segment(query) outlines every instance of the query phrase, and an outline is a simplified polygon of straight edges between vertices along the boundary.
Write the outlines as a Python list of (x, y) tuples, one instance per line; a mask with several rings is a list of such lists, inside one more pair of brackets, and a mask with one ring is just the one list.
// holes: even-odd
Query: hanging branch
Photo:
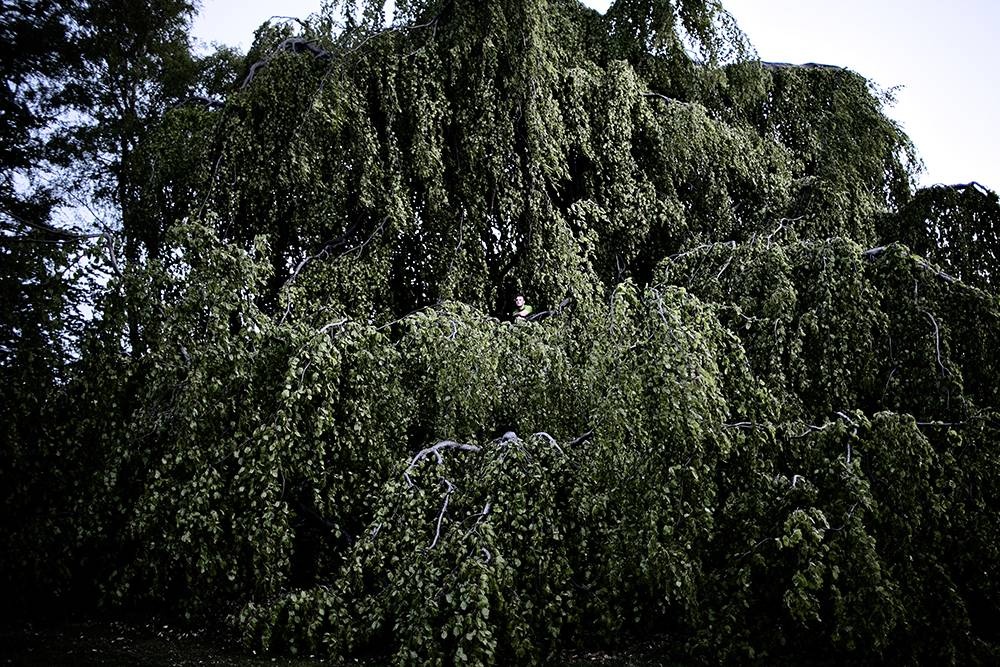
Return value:
[(834, 528), (827, 529), (831, 532), (838, 532), (842, 530), (847, 524), (853, 516), (860, 502), (860, 501), (855, 502), (847, 513), (841, 526)]
[[(939, 278), (950, 284), (962, 282), (958, 278), (946, 273), (922, 258), (914, 256), (913, 259), (917, 266), (933, 274)], [(884, 245), (871, 248), (862, 252), (862, 256), (869, 260), (873, 260), (889, 249), (889, 245)]]
[(490, 514), (492, 507), (491, 501), (487, 500), (482, 511), (475, 515), (471, 515), (465, 519), (476, 517), (476, 521), (474, 523), (466, 532), (463, 537), (463, 539), (467, 538), (471, 533), (475, 531), (482, 522)]
[(190, 94), (178, 100), (165, 109), (168, 111), (190, 105), (200, 106), (215, 110), (225, 107), (225, 102), (202, 95), (198, 94)]
[[(856, 436), (858, 431), (858, 425), (851, 418), (841, 411), (839, 411), (835, 414), (849, 423), (853, 428), (852, 436)], [(846, 462), (849, 466), (852, 458), (852, 444), (850, 438), (847, 443)]]
[(778, 223), (777, 227), (765, 237), (766, 243), (766, 248), (770, 249), (773, 237), (775, 236), (785, 229), (787, 225), (786, 223), (794, 223), (802, 220), (807, 216), (803, 215), (795, 218), (781, 218)]
[(847, 422), (857, 430), (857, 425), (848, 415), (838, 410), (835, 414), (840, 417)]
[(816, 63), (795, 64), (789, 63), (779, 62), (761, 61), (759, 64), (763, 70), (773, 71), (789, 69), (817, 69), (824, 70), (847, 71), (844, 67), (832, 65)]
[(991, 190), (988, 188), (975, 181), (971, 181), (971, 182), (963, 184), (946, 185), (942, 184), (938, 184), (932, 187), (941, 187), (959, 191), (964, 191), (970, 189), (972, 189), (982, 195), (987, 196), (991, 195)]
[(549, 445), (557, 451), (558, 451), (560, 455), (565, 456), (565, 453), (552, 436), (546, 432), (537, 432), (532, 435), (537, 438), (543, 439), (548, 442)]
[(409, 487), (413, 488), (415, 486), (409, 474), (417, 465), (423, 459), (431, 455), (435, 456), (438, 465), (444, 464), (444, 460), (441, 451), (448, 449), (455, 449), (465, 451), (480, 452), (481, 448), (475, 445), (466, 444), (448, 440), (444, 440), (430, 447), (423, 449), (414, 456), (403, 475), (407, 482)]
[(7, 209), (0, 209), (14, 224), (6, 223), (10, 228), (19, 225), (50, 235), (56, 238), (44, 239), (37, 239), (18, 237), (0, 237), (6, 239), (16, 239), (17, 241), (38, 242), (57, 243), (70, 242), (98, 238), (104, 236), (104, 232), (92, 233), (80, 233), (64, 230), (43, 222), (30, 221), (16, 215)]
[(956, 283), (961, 282), (956, 278), (935, 267), (924, 259), (916, 259), (918, 266), (932, 273), (939, 278), (949, 283)]
[(540, 311), (525, 318), (528, 321), (539, 321), (553, 315), (560, 314), (572, 301), (571, 297), (566, 297), (555, 309)]
[[(347, 244), (351, 237), (359, 229), (356, 221), (339, 237), (328, 242), (317, 252), (304, 258), (299, 262), (283, 285), (283, 288), (292, 284), (306, 266), (316, 259), (327, 259), (331, 253)], [(363, 250), (384, 228), (388, 220), (387, 216), (371, 234), (360, 244), (340, 253), (333, 259), (338, 259), (346, 256), (351, 252)], [(282, 316), (279, 321), (279, 325), (284, 324), (291, 311), (292, 301), (290, 298)]]
[(705, 249), (720, 247), (728, 247), (732, 250), (735, 251), (737, 244), (735, 240), (720, 242), (708, 243), (697, 246), (686, 251), (669, 256), (667, 259), (672, 262), (678, 259)]
[(308, 255), (301, 260), (296, 266), (287, 280), (285, 281), (284, 286), (291, 284), (308, 264), (315, 259), (325, 258), (329, 253), (346, 244), (350, 238), (356, 231), (359, 223), (355, 220), (348, 228), (345, 232), (338, 237), (324, 244), (322, 248), (312, 255)]
[(464, 206), (459, 217), (458, 235), (458, 239), (455, 247), (451, 254), (451, 259), (446, 274), (450, 276), (454, 267), (455, 262), (463, 243), (463, 236), (464, 224), (466, 216), (466, 211)]
[(801, 433), (791, 437), (797, 439), (802, 438), (814, 432), (819, 432), (824, 430), (830, 425), (829, 423), (822, 426), (810, 425), (812, 424), (806, 425), (807, 429)]
[(922, 313), (926, 315), (931, 321), (934, 327), (935, 345), (936, 357), (937, 363), (941, 370), (942, 377), (946, 377), (948, 373), (947, 369), (942, 362), (941, 358), (940, 343), (940, 332), (938, 323), (932, 314), (926, 310), (921, 310)]
[(434, 548), (437, 544), (440, 538), (441, 528), (444, 517), (446, 513), (450, 498), (455, 489), (454, 485), (449, 480), (442, 478), (442, 482), (446, 485), (447, 489), (445, 496), (437, 521), (435, 535), (431, 543), (427, 548), (429, 550)]
[(327, 324), (322, 327), (317, 331), (317, 335), (321, 335), (332, 328), (341, 327), (347, 323), (350, 319), (346, 317), (336, 322), (331, 322)]
[[(328, 61), (332, 60), (334, 54), (317, 46), (315, 42), (301, 37), (288, 37), (275, 46), (266, 57), (252, 64), (248, 73), (241, 86), (241, 90), (247, 88), (253, 81), (260, 69), (268, 65), (279, 52), (286, 52), (311, 55), (315, 60)], [(376, 32), (364, 38), (361, 42), (345, 51), (347, 55), (359, 50), (372, 40), (385, 34), (415, 30), (430, 27), (435, 27), (440, 16), (439, 14), (423, 24), (391, 27)], [(275, 18), (293, 18), (291, 17), (271, 17)]]
[(288, 37), (281, 42), (263, 59), (253, 63), (241, 86), (241, 90), (246, 89), (253, 81), (258, 71), (270, 63), (279, 52), (287, 52), (299, 54), (306, 53), (318, 60), (329, 61), (332, 57), (332, 53), (317, 46), (313, 42), (301, 37)]

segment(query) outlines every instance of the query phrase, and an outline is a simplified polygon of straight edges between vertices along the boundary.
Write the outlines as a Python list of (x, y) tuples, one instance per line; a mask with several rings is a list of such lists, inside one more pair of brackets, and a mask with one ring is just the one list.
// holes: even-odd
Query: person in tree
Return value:
[(522, 321), (532, 314), (533, 310), (532, 306), (525, 303), (524, 295), (517, 295), (514, 300), (515, 309), (512, 313), (512, 317), (514, 321)]

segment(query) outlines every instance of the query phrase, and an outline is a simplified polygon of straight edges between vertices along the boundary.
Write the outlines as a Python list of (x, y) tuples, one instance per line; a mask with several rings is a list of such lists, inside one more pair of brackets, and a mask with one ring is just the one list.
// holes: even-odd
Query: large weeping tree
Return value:
[[(44, 437), (44, 451), (59, 453), (58, 486), (44, 520), (11, 538), (19, 554), (45, 547), (52, 568), (119, 605), (154, 604), (196, 614), (228, 610), (233, 628), (254, 646), (415, 663), (500, 663), (553, 661), (566, 650), (615, 647), (655, 637), (664, 656), (707, 662), (829, 655), (845, 660), (994, 661), (1000, 649), (1000, 518), (997, 514), (1000, 309), (995, 291), (997, 196), (974, 184), (914, 191), (914, 149), (883, 110), (887, 98), (859, 74), (838, 67), (761, 63), (718, 1), (620, 0), (603, 16), (572, 0), (333, 2), (311, 20), (262, 25), (240, 81), (224, 101), (179, 105), (158, 118), (136, 150), (135, 215), (156, 222), (158, 250), (107, 285)], [(543, 316), (530, 322), (507, 320), (515, 294), (524, 294)]]

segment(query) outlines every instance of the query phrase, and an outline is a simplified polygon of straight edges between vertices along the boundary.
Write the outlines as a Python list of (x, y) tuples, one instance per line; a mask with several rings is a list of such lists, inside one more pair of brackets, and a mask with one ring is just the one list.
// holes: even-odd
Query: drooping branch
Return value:
[(478, 527), (489, 515), (492, 509), (492, 504), (488, 499), (482, 511), (475, 515), (471, 515), (465, 519), (475, 517), (476, 519), (472, 526), (467, 530), (462, 539), (466, 538), (474, 532)]
[(442, 478), (442, 482), (446, 485), (447, 490), (445, 496), (437, 521), (435, 534), (433, 539), (428, 548), (428, 550), (433, 549), (439, 541), (443, 519), (446, 513), (451, 496), (455, 489), (454, 485), (449, 480)]
[(668, 256), (667, 259), (672, 262), (676, 260), (703, 250), (718, 247), (727, 247), (735, 251), (737, 244), (735, 240), (720, 242), (708, 243), (700, 245), (685, 251)]
[(770, 71), (793, 69), (814, 69), (825, 70), (846, 71), (846, 68), (839, 66), (816, 63), (795, 64), (791, 63), (779, 62), (761, 61), (760, 65), (762, 69)]
[[(295, 281), (303, 269), (314, 260), (321, 259), (327, 259), (335, 251), (348, 244), (351, 238), (358, 230), (358, 223), (354, 222), (341, 236), (326, 243), (320, 250), (313, 254), (305, 256), (296, 266), (282, 287), (287, 287)], [(352, 252), (363, 250), (384, 228), (389, 218), (384, 218), (378, 226), (370, 235), (359, 244), (339, 253), (333, 259), (338, 259), (347, 255)], [(278, 324), (283, 324), (291, 312), (292, 300), (290, 299)]]
[[(957, 283), (961, 282), (959, 279), (941, 270), (922, 258), (915, 256), (912, 258), (918, 267), (931, 273), (948, 283)], [(889, 249), (890, 245), (884, 245), (871, 248), (862, 252), (862, 256), (867, 259), (872, 261), (881, 255)]]
[(561, 455), (565, 456), (565, 453), (555, 440), (555, 438), (546, 432), (539, 432), (532, 434), (537, 438), (543, 439), (553, 448)]
[(317, 331), (317, 336), (325, 333), (332, 328), (336, 328), (341, 327), (347, 323), (350, 319), (345, 317), (338, 321), (328, 323), (322, 327)]
[[(42, 239), (36, 239), (39, 241), (60, 243), (78, 241), (103, 237), (105, 232), (89, 233), (81, 233), (68, 231), (40, 221), (31, 221), (18, 216), (6, 209), (0, 210), (9, 220), (0, 220), (0, 225), (5, 225), (14, 232), (18, 231), (17, 226), (25, 227), (49, 235), (54, 238)], [(0, 236), (0, 238), (13, 238), (20, 239), (23, 237), (10, 237)]]
[(765, 237), (766, 242), (766, 246), (769, 250), (772, 244), (772, 239), (792, 223), (798, 222), (804, 219), (806, 216), (802, 215), (794, 218), (781, 218), (778, 223), (777, 227)]
[(293, 282), (307, 265), (313, 260), (326, 257), (329, 253), (346, 244), (350, 238), (356, 231), (358, 227), (358, 223), (356, 220), (345, 232), (338, 237), (324, 244), (322, 248), (314, 254), (305, 256), (296, 266), (289, 277), (285, 282), (286, 286)]
[(553, 315), (561, 314), (564, 309), (572, 302), (572, 298), (566, 297), (555, 309), (540, 311), (525, 318), (528, 321), (539, 321)]
[(184, 97), (167, 107), (167, 111), (190, 105), (197, 106), (201, 106), (206, 108), (216, 110), (225, 107), (225, 102), (202, 95), (196, 94), (191, 94)]
[(726, 428), (744, 429), (747, 430), (755, 428), (757, 425), (752, 422), (748, 421), (740, 421), (742, 422), (725, 423), (722, 425)]
[(669, 104), (673, 103), (680, 104), (689, 104), (689, 103), (673, 98), (667, 96), (656, 92), (649, 91), (641, 94), (644, 97), (659, 99)]
[(984, 196), (989, 196), (992, 192), (990, 189), (975, 181), (968, 182), (970, 183), (947, 185), (941, 183), (931, 187), (940, 188), (946, 188), (958, 191), (964, 191), (970, 189), (972, 189)]
[(940, 341), (940, 329), (936, 319), (934, 318), (933, 314), (926, 310), (920, 311), (927, 316), (931, 321), (934, 327), (936, 359), (937, 363), (941, 370), (942, 377), (946, 377), (948, 373), (947, 369), (942, 362), (941, 358)]
[(317, 46), (312, 42), (301, 37), (288, 37), (281, 42), (263, 59), (252, 64), (249, 71), (240, 88), (245, 90), (252, 82), (256, 76), (258, 71), (267, 65), (279, 52), (288, 52), (298, 54), (308, 54), (319, 60), (328, 61), (333, 57), (331, 53)]
[(810, 434), (815, 432), (819, 432), (824, 430), (831, 424), (827, 423), (826, 425), (820, 426), (810, 424), (806, 425), (806, 430), (792, 437), (792, 438), (797, 439), (803, 438)]
[(444, 464), (444, 460), (442, 454), (442, 450), (452, 449), (464, 451), (478, 452), (482, 449), (475, 445), (460, 443), (450, 440), (444, 440), (430, 447), (423, 449), (414, 456), (403, 475), (408, 484), (411, 488), (415, 486), (409, 474), (417, 465), (421, 461), (429, 456), (433, 455), (436, 459), (438, 465)]

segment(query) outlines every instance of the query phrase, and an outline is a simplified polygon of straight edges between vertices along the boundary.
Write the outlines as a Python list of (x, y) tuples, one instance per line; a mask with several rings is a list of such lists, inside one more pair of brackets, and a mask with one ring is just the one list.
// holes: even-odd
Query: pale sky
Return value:
[[(1000, 104), (1000, 38), (1000, 0), (953, 0), (949, 3), (910, 0), (722, 0), (764, 60), (797, 63), (813, 62), (850, 67), (884, 88), (899, 87), (896, 105), (887, 112), (911, 136), (926, 167), (920, 184), (978, 182), (1000, 191), (1000, 124), (995, 116)], [(320, 0), (203, 0), (203, 7), (194, 24), (195, 36), (207, 42), (218, 42), (247, 49), (257, 26), (273, 15), (304, 17), (319, 10)], [(585, 4), (604, 12), (610, 0), (583, 0)]]

